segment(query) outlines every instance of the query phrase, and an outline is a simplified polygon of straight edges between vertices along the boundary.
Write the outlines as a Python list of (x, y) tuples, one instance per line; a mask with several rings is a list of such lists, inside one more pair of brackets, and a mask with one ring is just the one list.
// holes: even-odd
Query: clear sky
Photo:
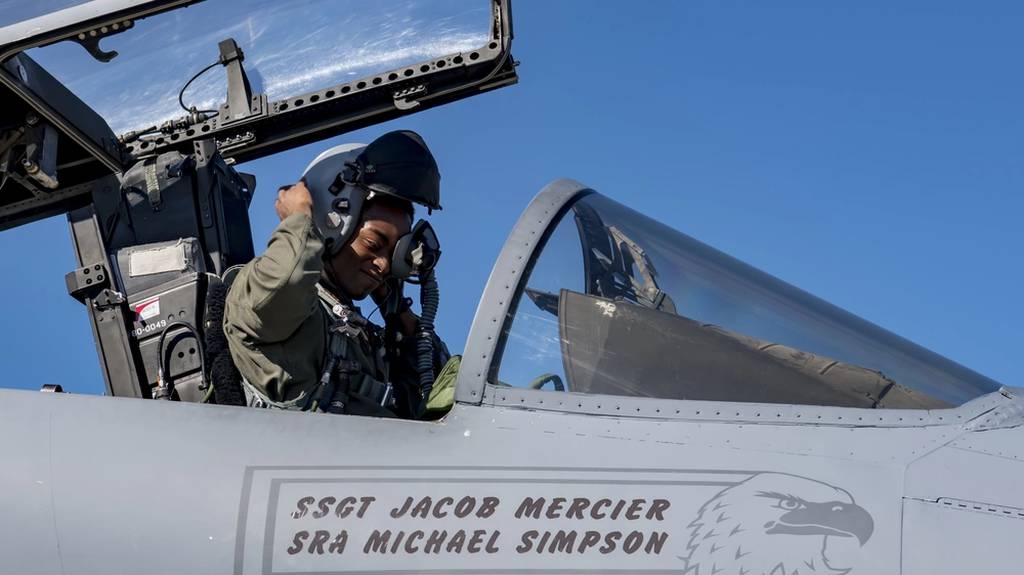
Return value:
[[(442, 239), (440, 332), (454, 350), (461, 350), (491, 263), (520, 212), (543, 184), (569, 176), (738, 258), (1006, 384), (1024, 386), (1024, 367), (1017, 357), (1024, 342), (1024, 306), (1021, 302), (1024, 195), (1024, 78), (1022, 72), (1024, 4), (1004, 0), (975, 4), (938, 0), (893, 2), (872, 0), (759, 2), (724, 1), (625, 2), (516, 0), (514, 56), (521, 62), (519, 85), (241, 166), (259, 178), (251, 213), (255, 243), (261, 250), (275, 223), (272, 205), (276, 186), (295, 180), (309, 160), (324, 147), (347, 141), (368, 141), (387, 130), (406, 127), (422, 133), (441, 163), (444, 210), (433, 219)], [(60, 382), (68, 391), (98, 393), (103, 387), (86, 314), (66, 293), (63, 276), (75, 266), (65, 220), (56, 218), (0, 233), (6, 272), (0, 295), (6, 306), (0, 352), (6, 386), (29, 388)]]

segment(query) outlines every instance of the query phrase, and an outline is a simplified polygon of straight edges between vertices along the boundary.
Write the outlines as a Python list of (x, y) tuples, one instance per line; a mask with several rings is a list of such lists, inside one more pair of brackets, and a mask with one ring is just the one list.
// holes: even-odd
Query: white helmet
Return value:
[(361, 214), (363, 204), (370, 192), (361, 186), (344, 183), (339, 176), (347, 163), (352, 163), (367, 146), (364, 144), (343, 144), (324, 151), (313, 160), (302, 174), (313, 201), (313, 221), (323, 236), (327, 254), (332, 255), (340, 249), (352, 234)]
[(306, 169), (303, 176), (313, 200), (313, 220), (324, 237), (327, 254), (333, 256), (351, 236), (358, 224), (364, 203), (375, 194), (385, 194), (426, 206), (428, 210), (439, 209), (440, 177), (436, 162), (422, 138), (413, 131), (394, 131), (383, 135), (368, 145), (358, 144), (345, 144), (334, 147), (320, 154)]

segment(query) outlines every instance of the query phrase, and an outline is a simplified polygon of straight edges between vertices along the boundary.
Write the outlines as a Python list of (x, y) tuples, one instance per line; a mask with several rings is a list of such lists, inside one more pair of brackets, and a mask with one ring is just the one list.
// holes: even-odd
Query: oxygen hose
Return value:
[(439, 287), (432, 269), (428, 274), (421, 278), (420, 295), (421, 314), (417, 323), (417, 371), (419, 376), (422, 399), (421, 410), (425, 410), (434, 382), (433, 350), (434, 330), (434, 322), (439, 304)]

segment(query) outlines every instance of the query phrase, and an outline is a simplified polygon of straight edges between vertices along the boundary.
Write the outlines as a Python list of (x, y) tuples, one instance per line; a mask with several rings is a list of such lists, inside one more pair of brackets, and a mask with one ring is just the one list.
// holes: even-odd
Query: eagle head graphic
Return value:
[(847, 491), (812, 479), (780, 473), (761, 473), (720, 492), (701, 507), (696, 518), (689, 524), (690, 536), (684, 556), (679, 556), (685, 563), (684, 575), (842, 575), (851, 571), (853, 557), (872, 535), (874, 528), (872, 516), (856, 503)]

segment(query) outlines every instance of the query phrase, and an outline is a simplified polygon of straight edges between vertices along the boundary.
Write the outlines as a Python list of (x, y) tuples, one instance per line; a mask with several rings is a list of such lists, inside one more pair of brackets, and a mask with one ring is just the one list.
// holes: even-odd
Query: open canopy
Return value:
[[(8, 9), (0, 18), (0, 163), (0, 170), (11, 176), (0, 201), (0, 227), (7, 227), (67, 208), (88, 189), (72, 189), (106, 174), (122, 172), (139, 160), (168, 150), (191, 152), (196, 139), (214, 139), (223, 157), (241, 162), (510, 84), (516, 80), (510, 53), (511, 27), (507, 0), (384, 0), (367, 3), (359, 0), (97, 0), (90, 2), (50, 0)], [(25, 123), (28, 115), (53, 128), (57, 143), (54, 170), (43, 179), (18, 168), (34, 130)]]

